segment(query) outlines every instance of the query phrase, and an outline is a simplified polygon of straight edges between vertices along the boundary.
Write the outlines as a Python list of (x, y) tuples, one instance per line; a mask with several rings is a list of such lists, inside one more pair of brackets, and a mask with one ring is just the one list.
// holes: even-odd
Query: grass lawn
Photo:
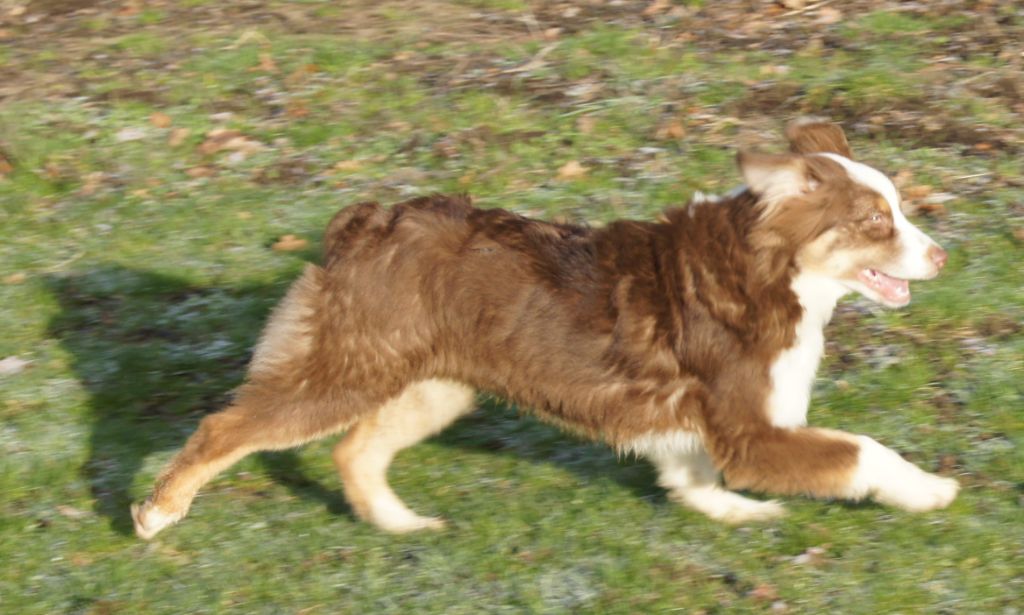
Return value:
[[(802, 11), (767, 2), (528, 2), (523, 0), (291, 1), (0, 2), (0, 499), (0, 611), (7, 613), (649, 613), (1022, 613), (1024, 602), (1024, 144), (1023, 13), (1014, 3), (904, 3), (869, 0), (806, 4)], [(323, 226), (339, 207), (360, 200), (392, 201), (434, 191), (471, 191), (480, 205), (597, 224), (622, 216), (650, 218), (698, 190), (724, 192), (740, 182), (732, 160), (737, 146), (780, 147), (783, 121), (805, 113), (841, 120), (859, 157), (895, 176), (914, 220), (951, 252), (950, 264), (938, 280), (913, 284), (915, 300), (907, 310), (885, 311), (852, 297), (836, 313), (810, 414), (813, 423), (872, 435), (926, 469), (957, 477), (964, 490), (950, 509), (917, 516), (876, 506), (788, 498), (785, 520), (733, 529), (667, 502), (648, 465), (560, 433), (484, 396), (479, 410), (438, 437), (403, 453), (392, 468), (393, 486), (418, 512), (448, 517), (447, 531), (394, 537), (356, 521), (343, 500), (326, 441), (297, 450), (249, 457), (204, 489), (186, 520), (147, 544), (132, 536), (127, 504), (145, 495), (156, 474), (205, 414), (220, 408), (238, 382), (265, 316), (307, 260), (316, 260)], [(273, 247), (286, 234), (297, 239), (288, 251)]]

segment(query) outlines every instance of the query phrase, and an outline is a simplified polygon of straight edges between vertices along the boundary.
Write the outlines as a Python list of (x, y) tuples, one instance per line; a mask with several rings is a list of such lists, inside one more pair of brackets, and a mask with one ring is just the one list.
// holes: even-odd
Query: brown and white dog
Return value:
[(339, 211), (326, 230), (324, 266), (309, 266), (273, 313), (253, 357), (247, 379), (228, 408), (206, 418), (159, 479), (150, 498), (131, 508), (137, 534), (147, 539), (184, 516), (201, 484), (253, 451), (287, 448), (348, 429), (332, 454), (353, 510), (362, 518), (392, 533), (443, 526), (442, 520), (415, 515), (390, 489), (385, 475), (395, 453), (439, 431), (473, 409), (476, 389), (497, 393), (557, 425), (651, 460), (671, 498), (716, 519), (736, 523), (782, 515), (779, 503), (749, 499), (719, 486), (719, 473), (731, 488), (854, 500), (868, 498), (913, 512), (947, 507), (959, 490), (956, 481), (927, 473), (869, 437), (805, 426), (810, 390), (823, 349), (823, 330), (839, 298), (853, 290), (891, 308), (909, 303), (908, 280), (936, 277), (947, 254), (902, 215), (896, 187), (880, 172), (854, 160), (841, 128), (819, 120), (802, 120), (786, 127), (791, 154), (740, 153), (737, 160), (747, 186), (723, 198), (695, 197), (686, 207), (668, 210), (657, 222), (617, 221), (600, 230), (536, 221), (502, 210), (475, 209), (465, 197), (431, 196), (387, 207), (365, 202)]

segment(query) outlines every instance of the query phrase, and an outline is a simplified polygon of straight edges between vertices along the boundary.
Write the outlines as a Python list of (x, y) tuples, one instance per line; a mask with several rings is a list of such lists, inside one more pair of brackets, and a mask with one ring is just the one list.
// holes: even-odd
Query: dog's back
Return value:
[[(428, 377), (446, 377), (498, 392), (563, 424), (596, 435), (625, 428), (624, 398), (644, 390), (647, 395), (669, 396), (675, 391), (660, 391), (645, 377), (645, 370), (679, 369), (650, 346), (657, 334), (656, 320), (667, 316), (651, 295), (659, 284), (649, 259), (658, 237), (655, 224), (621, 223), (612, 231), (528, 219), (507, 211), (472, 208), (467, 198), (436, 196), (414, 199), (388, 208), (365, 202), (340, 211), (328, 226), (317, 316), (311, 320), (312, 338), (322, 342), (308, 356), (304, 374), (323, 373), (323, 382), (303, 384), (306, 389), (339, 396), (347, 389), (388, 388), (386, 373), (395, 376), (394, 386)], [(665, 338), (659, 353), (669, 352)], [(632, 411), (633, 421), (643, 420)], [(615, 420), (616, 409), (624, 420)]]

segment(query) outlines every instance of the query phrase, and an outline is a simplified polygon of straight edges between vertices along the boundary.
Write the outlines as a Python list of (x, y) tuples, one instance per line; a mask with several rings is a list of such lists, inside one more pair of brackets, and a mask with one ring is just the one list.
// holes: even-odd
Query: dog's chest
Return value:
[(771, 390), (767, 399), (766, 409), (770, 422), (775, 426), (789, 428), (805, 425), (812, 387), (817, 369), (824, 352), (824, 327), (830, 319), (838, 298), (847, 291), (843, 288), (817, 276), (802, 275), (793, 280), (792, 287), (804, 309), (801, 319), (795, 326), (795, 337), (793, 345), (779, 353), (770, 369)]
[(774, 426), (790, 428), (805, 425), (811, 390), (817, 369), (824, 350), (824, 337), (822, 328), (814, 323), (809, 323), (806, 315), (797, 326), (795, 344), (780, 354), (772, 365), (770, 375), (772, 389), (768, 397), (767, 410), (770, 421)]

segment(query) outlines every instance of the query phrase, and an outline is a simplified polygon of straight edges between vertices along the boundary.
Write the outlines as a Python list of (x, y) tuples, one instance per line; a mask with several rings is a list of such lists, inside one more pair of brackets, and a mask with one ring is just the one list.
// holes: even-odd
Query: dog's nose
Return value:
[(928, 256), (935, 265), (937, 269), (942, 269), (948, 260), (948, 253), (940, 247), (936, 245), (932, 245), (928, 250)]

